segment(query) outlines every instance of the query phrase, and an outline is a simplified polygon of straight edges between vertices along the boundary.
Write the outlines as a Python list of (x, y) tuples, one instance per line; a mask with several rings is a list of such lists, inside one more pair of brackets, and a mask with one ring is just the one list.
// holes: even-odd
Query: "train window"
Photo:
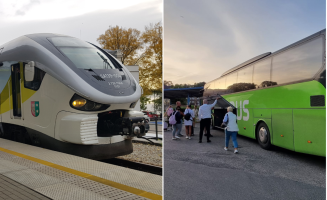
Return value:
[(60, 47), (61, 52), (73, 62), (77, 68), (90, 69), (115, 69), (115, 67), (112, 63), (109, 58), (99, 50), (95, 48), (78, 48), (64, 47)]
[[(45, 75), (45, 72), (42, 70), (36, 67), (35, 66), (35, 71), (34, 80), (32, 81), (25, 81), (25, 76), (24, 79), (24, 87), (30, 89), (37, 91), (39, 89), (43, 79)], [(24, 63), (24, 71), (25, 69), (25, 64), (27, 63)]]
[(92, 45), (77, 38), (69, 37), (49, 37), (51, 38), (47, 38), (54, 46), (58, 47), (62, 46), (77, 47), (86, 47), (91, 48), (91, 47), (95, 48)]
[(269, 58), (259, 62), (254, 65), (253, 79), (253, 83), (254, 83), (256, 88), (260, 88), (276, 85), (276, 83), (271, 82), (270, 79), (271, 62), (271, 58)]
[(18, 63), (17, 61), (4, 61), (3, 63), (2, 61), (2, 66), (0, 68), (0, 91), (4, 91), (3, 90), (7, 83), (9, 78), (10, 78), (11, 74), (11, 65)]
[(79, 39), (70, 37), (52, 37), (47, 39), (60, 50), (60, 52), (73, 62), (77, 68), (88, 69), (116, 69), (115, 65), (111, 62), (110, 58), (101, 51), (90, 44)]
[(286, 51), (280, 53), (273, 57), (272, 70), (272, 81), (277, 82), (277, 84), (282, 84), (290, 82), (298, 81), (311, 78), (317, 73), (322, 66), (323, 54), (323, 41), (322, 37), (319, 37), (306, 43), (295, 47)]

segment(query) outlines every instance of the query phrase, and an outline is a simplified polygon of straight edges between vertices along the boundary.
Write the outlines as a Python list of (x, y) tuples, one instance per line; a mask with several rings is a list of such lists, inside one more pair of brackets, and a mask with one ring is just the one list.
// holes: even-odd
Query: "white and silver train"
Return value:
[(30, 144), (54, 150), (97, 160), (110, 158), (131, 153), (133, 150), (131, 138), (135, 136), (143, 136), (148, 131), (149, 126), (144, 119), (143, 113), (133, 109), (141, 95), (142, 89), (127, 69), (115, 58), (106, 51), (94, 45), (73, 37), (56, 34), (47, 34), (33, 34), (22, 36), (5, 44), (0, 47), (0, 137)]

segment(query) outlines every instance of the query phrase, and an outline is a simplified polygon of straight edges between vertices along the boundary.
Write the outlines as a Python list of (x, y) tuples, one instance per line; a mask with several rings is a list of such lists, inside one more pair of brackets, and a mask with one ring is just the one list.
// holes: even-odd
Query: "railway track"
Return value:
[(162, 176), (162, 168), (160, 167), (155, 166), (141, 163), (137, 162), (134, 162), (126, 160), (115, 158), (111, 158), (113, 159), (100, 160), (100, 162), (102, 162), (119, 166), (124, 167), (141, 171), (145, 172)]

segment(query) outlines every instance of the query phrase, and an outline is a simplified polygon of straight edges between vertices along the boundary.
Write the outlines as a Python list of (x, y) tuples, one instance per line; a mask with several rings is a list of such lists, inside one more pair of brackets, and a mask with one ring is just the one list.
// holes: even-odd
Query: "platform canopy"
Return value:
[(192, 88), (184, 88), (168, 89), (164, 89), (164, 98), (169, 99), (181, 98), (194, 97), (202, 97), (203, 95), (203, 87), (194, 87)]

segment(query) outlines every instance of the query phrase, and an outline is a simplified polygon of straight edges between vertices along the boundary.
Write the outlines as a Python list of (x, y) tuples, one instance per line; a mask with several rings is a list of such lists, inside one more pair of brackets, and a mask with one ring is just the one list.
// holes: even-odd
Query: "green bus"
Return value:
[(326, 156), (326, 109), (325, 104), (326, 87), (325, 42), (326, 30), (321, 31), (299, 41), (273, 53), (265, 53), (249, 60), (225, 72), (218, 78), (204, 85), (203, 98), (213, 99), (219, 95), (223, 97), (216, 105), (213, 111), (214, 115), (212, 122), (213, 128), (221, 128), (222, 119), (226, 112), (226, 106), (231, 105), (234, 107), (240, 134), (257, 140), (261, 147), (265, 149), (270, 149), (272, 145), (298, 152), (321, 156)]

